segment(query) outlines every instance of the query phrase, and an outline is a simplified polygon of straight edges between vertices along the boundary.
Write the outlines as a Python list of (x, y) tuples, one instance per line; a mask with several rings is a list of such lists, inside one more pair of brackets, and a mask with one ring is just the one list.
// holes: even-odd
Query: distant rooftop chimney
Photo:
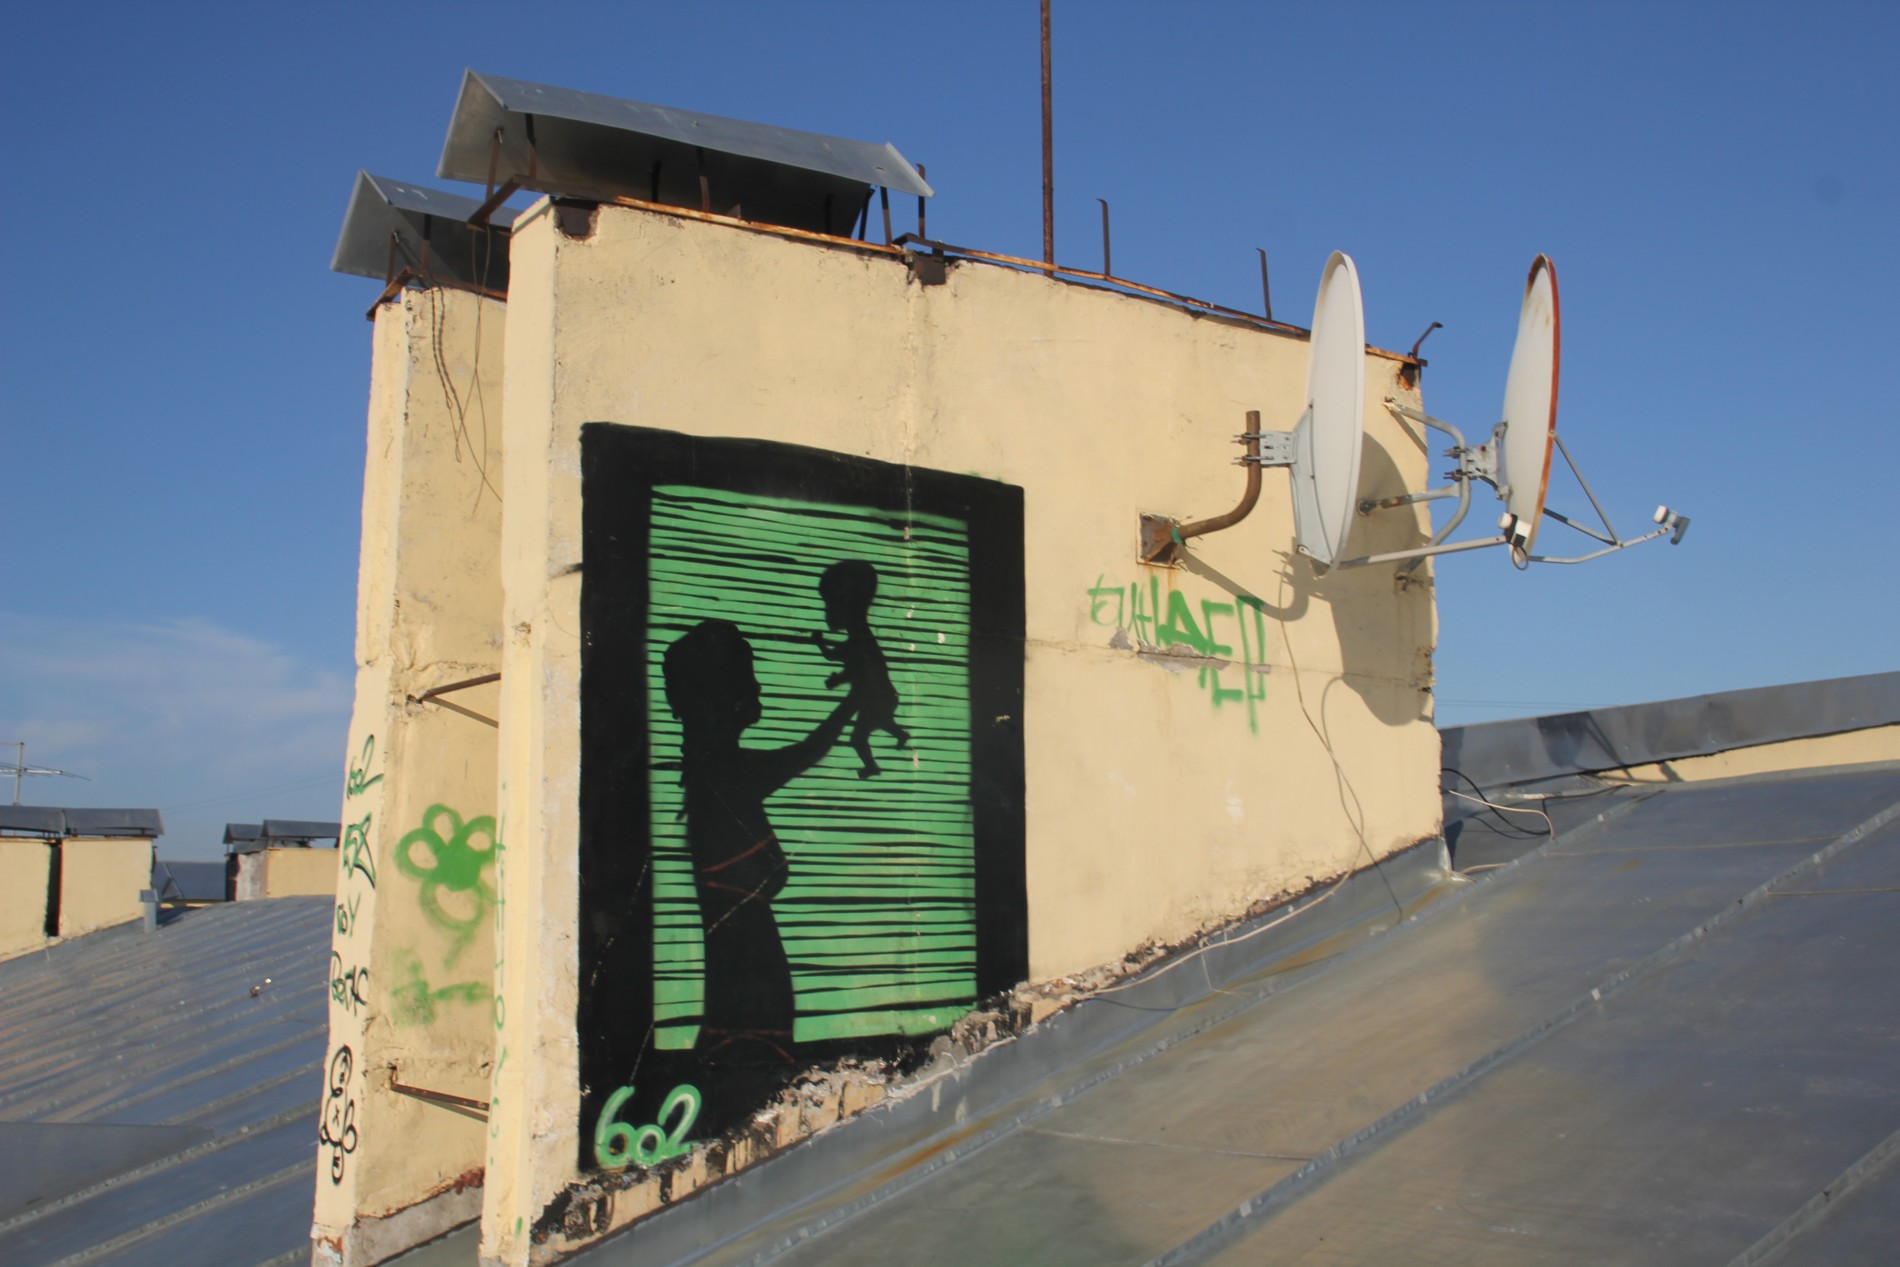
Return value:
[(497, 191), (525, 188), (590, 200), (622, 197), (714, 212), (818, 232), (848, 235), (873, 187), (926, 198), (934, 191), (894, 146), (850, 140), (469, 72), (465, 76), (437, 173), (441, 177), (471, 182)]

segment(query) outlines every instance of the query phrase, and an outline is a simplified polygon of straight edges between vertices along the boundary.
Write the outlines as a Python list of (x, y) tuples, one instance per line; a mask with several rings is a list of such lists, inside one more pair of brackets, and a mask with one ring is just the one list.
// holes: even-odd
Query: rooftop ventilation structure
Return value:
[(384, 280), (389, 294), (406, 281), (470, 290), (498, 298), (505, 297), (508, 283), (508, 234), (515, 212), (494, 208), (483, 227), (470, 226), (470, 219), (482, 204), (475, 199), (359, 171), (331, 264), (334, 271)]
[(891, 145), (856, 141), (466, 71), (438, 169), (439, 176), (483, 185), (489, 194), (471, 219), (478, 224), (518, 188), (591, 201), (633, 200), (692, 209), (818, 233), (847, 236), (866, 209), (873, 188), (924, 198), (934, 193), (915, 168)]

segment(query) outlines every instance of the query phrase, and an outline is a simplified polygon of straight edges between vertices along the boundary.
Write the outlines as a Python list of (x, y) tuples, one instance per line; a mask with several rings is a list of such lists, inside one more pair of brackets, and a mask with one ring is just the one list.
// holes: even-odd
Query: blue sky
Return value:
[[(1894, 402), (1900, 266), (1898, 7), (1890, 4), (1092, 4), (1055, 0), (1058, 260), (1099, 267), (1099, 196), (1112, 203), (1117, 274), (1241, 308), (1258, 306), (1257, 246), (1271, 255), (1277, 316), (1305, 324), (1327, 252), (1351, 252), (1363, 279), (1370, 342), (1403, 350), (1434, 319), (1424, 397), (1434, 414), (1486, 427), (1497, 410), (1524, 271), (1539, 250), (1557, 261), (1565, 313), (1561, 429), (1621, 528), (1636, 529), (1660, 499), (1695, 517), (1687, 543), (1519, 575), (1497, 551), (1441, 562), (1440, 720), (1452, 723), (1896, 668), (1900, 526), (1890, 487), (1900, 463)], [(0, 741), (26, 740), (28, 759), (90, 776), (27, 781), (28, 802), (162, 807), (169, 857), (214, 857), (225, 820), (336, 816), (347, 718), (372, 283), (326, 267), (356, 169), (430, 183), (463, 68), (872, 140), (888, 140), (930, 171), (932, 236), (1006, 254), (1040, 253), (1039, 81), (1035, 0), (1005, 3), (31, 6), (9, 18), (10, 68), (0, 95), (14, 128), (0, 270), (0, 531)]]

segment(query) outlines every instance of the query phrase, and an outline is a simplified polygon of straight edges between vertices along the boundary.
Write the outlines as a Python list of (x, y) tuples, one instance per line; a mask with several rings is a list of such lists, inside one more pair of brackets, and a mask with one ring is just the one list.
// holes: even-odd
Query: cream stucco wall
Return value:
[(140, 892), (151, 887), (155, 843), (149, 838), (101, 838), (69, 837), (60, 841), (60, 908), (58, 928), (61, 939), (143, 918)]
[(377, 311), (373, 346), (358, 599), (356, 692), (347, 755), (342, 837), (337, 851), (298, 851), (327, 859), (337, 904), (331, 963), (331, 1036), (313, 1232), (316, 1262), (375, 1263), (477, 1216), (485, 1139), (479, 1112), (398, 1087), (483, 1103), (489, 1095), (495, 1017), (491, 991), (496, 847), (495, 684), (466, 687), (439, 697), (465, 711), (423, 699), (431, 690), (494, 674), (500, 659), (501, 381), (506, 308), (499, 302), (452, 290), (407, 291)]
[(0, 960), (45, 946), (50, 868), (57, 843), (38, 838), (0, 838), (0, 875), (5, 879), (0, 885)]
[(325, 848), (291, 847), (265, 850), (264, 896), (272, 898), (315, 895), (334, 896), (337, 886), (339, 850)]
[[(1174, 940), (1275, 893), (1303, 889), (1436, 833), (1438, 741), (1428, 710), (1435, 617), (1429, 569), (1401, 588), (1388, 567), (1318, 574), (1294, 554), (1287, 474), (1267, 471), (1259, 507), (1241, 527), (1196, 541), (1189, 568), (1144, 568), (1135, 555), (1139, 512), (1195, 517), (1229, 509), (1243, 485), (1231, 439), (1254, 408), (1269, 429), (1292, 429), (1303, 403), (1305, 339), (997, 267), (958, 263), (943, 286), (919, 286), (899, 259), (630, 209), (601, 208), (589, 237), (565, 235), (543, 206), (516, 224), (512, 258), (506, 386), (508, 439), (502, 784), (508, 839), (506, 906), (535, 916), (505, 919), (496, 979), (506, 1013), (492, 1119), (482, 1253), (493, 1262), (527, 1262), (527, 1230), (573, 1174), (577, 1140), (576, 958), (581, 424), (594, 421), (780, 441), (1004, 481), (1024, 489), (1026, 844), (1031, 977), (1047, 978), (1109, 960), (1148, 940)], [(1425, 451), (1378, 403), (1402, 390), (1395, 358), (1369, 354), (1362, 496), (1382, 496), (1424, 483)], [(1146, 595), (1179, 593), (1225, 648), (1226, 667), (1140, 654), (1129, 586)], [(1401, 548), (1421, 541), (1422, 510), (1358, 520), (1355, 552)], [(1218, 613), (1239, 595), (1258, 600), (1259, 620)]]
[(229, 855), (235, 862), (232, 897), (233, 901), (252, 901), (266, 896), (265, 889), (266, 861), (264, 851), (251, 851)]

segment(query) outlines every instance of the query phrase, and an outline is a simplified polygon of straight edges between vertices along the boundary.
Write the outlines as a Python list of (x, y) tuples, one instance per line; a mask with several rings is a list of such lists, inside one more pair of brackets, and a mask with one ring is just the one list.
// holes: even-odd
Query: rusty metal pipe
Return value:
[(1040, 11), (1042, 99), (1043, 193), (1043, 261), (1045, 265), (1054, 266), (1054, 217), (1051, 32), (1050, 0), (1041, 0)]
[(1176, 538), (1181, 541), (1229, 528), (1245, 519), (1257, 503), (1262, 479), (1260, 458), (1260, 411), (1247, 411), (1246, 456), (1243, 460), (1246, 470), (1246, 488), (1240, 503), (1232, 510), (1222, 515), (1181, 525), (1175, 531)]

